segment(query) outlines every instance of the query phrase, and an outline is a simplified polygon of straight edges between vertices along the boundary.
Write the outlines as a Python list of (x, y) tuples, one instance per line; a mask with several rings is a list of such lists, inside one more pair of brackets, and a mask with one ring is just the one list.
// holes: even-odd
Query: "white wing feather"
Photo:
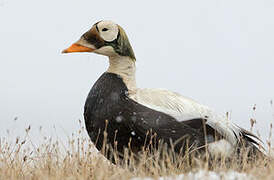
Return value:
[(241, 129), (236, 125), (230, 121), (224, 116), (221, 116), (217, 114), (207, 106), (202, 105), (191, 99), (170, 91), (161, 89), (137, 89), (135, 92), (130, 94), (130, 98), (143, 105), (150, 108), (170, 115), (179, 121), (183, 121), (198, 118), (206, 118), (207, 122), (206, 123), (217, 131), (229, 141), (233, 145), (237, 143), (240, 137)]

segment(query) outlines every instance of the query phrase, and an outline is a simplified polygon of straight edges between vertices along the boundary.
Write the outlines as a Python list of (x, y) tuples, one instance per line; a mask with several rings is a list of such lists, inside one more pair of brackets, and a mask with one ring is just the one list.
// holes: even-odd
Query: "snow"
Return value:
[(123, 119), (123, 117), (121, 116), (117, 116), (116, 118), (116, 122), (119, 123), (121, 123)]
[(137, 119), (136, 116), (131, 116), (132, 123), (133, 121), (135, 123)]
[[(200, 170), (196, 172), (191, 172), (184, 174), (177, 175), (173, 176), (160, 177), (156, 180), (197, 180), (201, 179), (206, 180), (236, 180), (234, 179), (241, 180), (250, 180), (257, 179), (253, 176), (245, 173), (240, 173), (235, 171), (221, 172), (208, 171), (204, 170)], [(154, 178), (146, 177), (140, 178), (142, 177), (136, 177), (131, 179), (132, 180), (154, 180)]]

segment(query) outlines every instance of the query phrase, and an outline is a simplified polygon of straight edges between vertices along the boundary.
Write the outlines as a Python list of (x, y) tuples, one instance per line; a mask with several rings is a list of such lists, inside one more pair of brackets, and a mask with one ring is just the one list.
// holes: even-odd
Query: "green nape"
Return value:
[(120, 55), (124, 56), (128, 56), (134, 61), (136, 61), (135, 55), (130, 43), (126, 34), (122, 27), (121, 27), (118, 25), (119, 30), (120, 34), (119, 38), (118, 36), (117, 42), (118, 46), (114, 47), (114, 50)]

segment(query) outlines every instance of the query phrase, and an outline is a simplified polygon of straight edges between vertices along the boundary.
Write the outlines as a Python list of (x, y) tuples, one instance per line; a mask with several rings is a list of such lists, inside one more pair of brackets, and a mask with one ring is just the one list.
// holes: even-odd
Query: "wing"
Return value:
[(246, 135), (250, 137), (254, 140), (253, 145), (260, 145), (260, 140), (255, 136), (239, 127), (230, 121), (229, 121), (227, 117), (218, 115), (212, 110), (208, 107), (200, 104), (193, 100), (189, 98), (185, 97), (173, 92), (161, 89), (137, 89), (135, 92), (130, 94), (129, 97), (135, 101), (145, 106), (150, 108), (167, 114), (173, 117), (180, 122), (186, 122), (193, 119), (206, 119), (206, 124), (213, 128), (215, 130), (221, 135), (229, 142), (234, 145), (239, 142), (242, 136)]

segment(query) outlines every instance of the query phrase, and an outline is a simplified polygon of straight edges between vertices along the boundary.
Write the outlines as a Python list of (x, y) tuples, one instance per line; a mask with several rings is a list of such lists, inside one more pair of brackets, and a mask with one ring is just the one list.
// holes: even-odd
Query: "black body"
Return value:
[[(147, 131), (151, 135), (156, 134), (156, 141), (162, 140), (170, 146), (170, 142), (174, 142), (180, 138), (185, 137), (173, 148), (177, 152), (183, 149), (180, 148), (185, 148), (187, 139), (189, 143), (188, 145), (203, 146), (205, 142), (203, 127), (203, 119), (197, 120), (197, 119), (184, 122), (179, 122), (174, 118), (164, 113), (146, 107), (136, 102), (128, 97), (128, 89), (119, 75), (111, 73), (104, 73), (97, 81), (92, 88), (86, 100), (84, 113), (86, 129), (92, 141), (96, 146), (99, 151), (102, 149), (104, 139), (103, 132), (107, 131), (107, 143), (113, 146), (115, 141), (117, 141), (117, 149), (122, 155), (125, 147), (128, 148), (130, 140), (130, 148), (135, 152), (141, 151), (142, 147), (148, 145), (149, 137), (147, 137)], [(207, 132), (211, 134), (213, 133), (212, 129), (207, 128)], [(108, 121), (106, 129), (106, 120)]]

